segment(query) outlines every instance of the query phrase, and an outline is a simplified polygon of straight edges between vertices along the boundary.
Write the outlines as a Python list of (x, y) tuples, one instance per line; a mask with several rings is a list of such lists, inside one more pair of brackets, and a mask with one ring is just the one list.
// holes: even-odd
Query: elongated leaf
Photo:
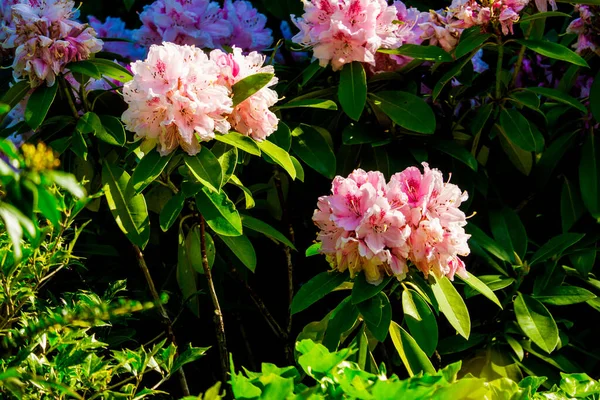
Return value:
[(551, 239), (536, 251), (529, 262), (530, 266), (546, 261), (546, 260), (560, 256), (564, 251), (582, 239), (586, 234), (569, 233), (565, 233), (560, 235), (556, 236)]
[(269, 135), (267, 139), (283, 149), (284, 150), (289, 152), (292, 142), (290, 127), (281, 121), (279, 121), (278, 125), (278, 129), (270, 135)]
[(564, 305), (570, 305), (585, 302), (596, 298), (595, 294), (585, 289), (574, 286), (560, 286), (556, 287), (548, 287), (540, 294), (532, 297), (544, 303), (557, 306)]
[(431, 143), (431, 147), (436, 149), (447, 154), (466, 165), (474, 171), (477, 172), (478, 168), (478, 163), (474, 156), (467, 150), (463, 147), (459, 145), (455, 142), (450, 140), (437, 140)]
[[(79, 74), (96, 79), (101, 79), (102, 76), (99, 70), (94, 64), (87, 60), (79, 61), (67, 64), (68, 70), (72, 72), (78, 81), (81, 81), (81, 77), (76, 74)], [(85, 78), (84, 82), (88, 80)]]
[(449, 323), (455, 328), (458, 333), (466, 339), (468, 339), (470, 334), (471, 324), (468, 310), (461, 296), (456, 290), (451, 282), (445, 277), (440, 278), (434, 277), (435, 281), (431, 286), (435, 297), (439, 305), (439, 309), (446, 317)]
[(390, 325), (389, 332), (395, 347), (402, 361), (408, 372), (409, 376), (414, 376), (420, 372), (432, 374), (435, 373), (435, 369), (425, 353), (419, 347), (413, 337), (400, 326), (396, 322), (392, 321)]
[(506, 134), (503, 128), (496, 124), (494, 127), (499, 133), (499, 139), (501, 146), (511, 162), (517, 169), (518, 171), (527, 176), (530, 174), (533, 167), (533, 160), (532, 153), (524, 150), (513, 142)]
[(222, 236), (240, 236), (242, 233), (242, 225), (240, 216), (234, 205), (223, 190), (218, 193), (211, 190), (206, 187), (203, 187), (196, 195), (196, 203), (198, 210), (204, 217), (208, 224), (214, 232)]
[(429, 105), (421, 98), (406, 92), (396, 91), (385, 91), (374, 94), (370, 94), (372, 101), (389, 117), (397, 124), (405, 129), (420, 133), (429, 134), (435, 133), (436, 123), (435, 115)]
[(146, 203), (144, 196), (140, 194), (133, 196), (127, 195), (126, 190), (130, 180), (129, 174), (120, 168), (109, 164), (106, 161), (103, 165), (102, 180), (107, 201), (112, 214), (119, 227), (125, 234), (132, 243), (144, 249), (149, 239), (150, 233), (150, 223)]
[(167, 232), (177, 219), (183, 209), (185, 202), (185, 197), (182, 192), (180, 192), (171, 198), (165, 205), (161, 211), (159, 216), (159, 220), (160, 226), (163, 232)]
[(270, 83), (274, 76), (272, 73), (255, 73), (257, 74), (250, 75), (235, 83), (232, 88), (233, 96), (233, 106), (235, 107)]
[(471, 223), (466, 226), (466, 230), (471, 236), (470, 241), (474, 241), (481, 247), (496, 257), (504, 261), (511, 262), (511, 257), (504, 248), (503, 248), (486, 234), (479, 228), (475, 225)]
[[(500, 275), (484, 275), (477, 278), (484, 283), (488, 287), (493, 291), (501, 290), (511, 285), (515, 282), (515, 278), (508, 278), (504, 276)], [(479, 292), (469, 286), (465, 287), (465, 297), (468, 298), (475, 296), (481, 293)]]
[(539, 95), (541, 95), (551, 99), (570, 106), (577, 109), (583, 113), (587, 113), (587, 109), (580, 101), (573, 97), (559, 90), (554, 89), (550, 88), (540, 87), (531, 87), (524, 89)]
[(350, 295), (333, 310), (326, 329), (323, 344), (325, 346), (331, 351), (336, 351), (342, 334), (350, 329), (355, 323), (358, 316), (358, 308), (350, 302)]
[(233, 131), (225, 135), (215, 135), (215, 140), (231, 145), (250, 154), (257, 156), (261, 156), (261, 152), (255, 141), (249, 137), (240, 134)]
[(263, 141), (257, 144), (261, 151), (272, 159), (276, 163), (282, 167), (290, 176), (292, 179), (296, 179), (296, 170), (292, 161), (288, 153), (284, 150), (269, 141)]
[(461, 58), (459, 61), (455, 62), (453, 66), (444, 74), (436, 84), (433, 89), (432, 94), (432, 99), (435, 101), (439, 95), (446, 84), (452, 80), (465, 66), (472, 58), (479, 49), (479, 46), (473, 50), (469, 56)]
[(579, 190), (576, 183), (572, 182), (565, 178), (561, 193), (561, 221), (563, 234), (564, 233), (568, 232), (575, 223), (583, 216), (585, 209)]
[(582, 198), (584, 204), (589, 212), (595, 219), (600, 220), (600, 146), (594, 133), (590, 132), (587, 137), (583, 146), (579, 168), (579, 180)]
[(597, 251), (595, 248), (589, 250), (578, 252), (569, 256), (569, 258), (573, 266), (578, 272), (581, 276), (585, 278), (592, 270), (595, 264)]
[(523, 348), (519, 342), (511, 336), (509, 335), (505, 335), (504, 337), (507, 343), (512, 349), (515, 353), (520, 361), (522, 361), (524, 356), (524, 353)]
[(509, 95), (512, 100), (533, 110), (539, 111), (540, 104), (540, 100), (537, 94), (533, 92), (527, 91), (518, 91), (512, 93)]
[(295, 101), (293, 100), (288, 103), (274, 107), (277, 109), (305, 108), (313, 108), (329, 110), (334, 110), (334, 111), (338, 109), (337, 105), (334, 101), (330, 100), (316, 99), (304, 99)]
[(52, 170), (54, 171), (46, 171), (45, 176), (52, 180), (55, 184), (71, 193), (74, 197), (79, 198), (83, 198), (86, 194), (84, 189), (82, 185), (77, 180), (74, 175), (70, 174), (60, 171)]
[(33, 130), (37, 129), (42, 124), (56, 96), (58, 86), (56, 84), (50, 87), (46, 85), (41, 85), (32, 93), (27, 102), (24, 115), (25, 121)]
[(569, 18), (572, 17), (568, 14), (562, 12), (554, 11), (548, 11), (544, 12), (540, 12), (529, 15), (523, 16), (517, 23), (521, 23), (538, 19), (541, 19), (551, 17), (565, 17)]
[(320, 242), (316, 243), (315, 243), (308, 247), (305, 251), (305, 256), (308, 257), (314, 256), (320, 254), (320, 250), (322, 246), (322, 243)]
[(38, 187), (37, 195), (37, 208), (43, 216), (49, 220), (57, 229), (60, 225), (60, 214), (58, 203), (56, 199), (48, 190), (43, 187)]
[(416, 59), (443, 62), (452, 62), (453, 60), (451, 55), (439, 47), (435, 46), (428, 46), (409, 44), (405, 44), (395, 49), (379, 49), (378, 52), (387, 54), (398, 55), (402, 55)]
[(97, 131), (96, 134), (100, 139), (108, 143), (120, 146), (124, 146), (126, 142), (126, 134), (123, 125), (119, 119), (113, 116), (105, 115), (100, 115), (99, 117), (101, 122), (104, 129), (101, 133), (105, 133), (107, 135), (101, 137)]
[(222, 173), (222, 185), (228, 183), (231, 177), (234, 173), (237, 165), (238, 157), (238, 149), (235, 147), (227, 145), (223, 143), (215, 143), (211, 149), (211, 151), (217, 158), (221, 167)]
[(277, 230), (270, 225), (260, 220), (255, 218), (248, 215), (241, 215), (242, 223), (244, 227), (255, 231), (263, 234), (268, 237), (289, 247), (294, 250), (296, 250), (295, 246), (291, 243), (287, 237)]
[(513, 252), (517, 254), (520, 260), (524, 259), (527, 250), (528, 240), (526, 230), (519, 217), (513, 210), (504, 206), (501, 210), (494, 210), (490, 211), (490, 225), (494, 236), (497, 241), (511, 256)]
[(327, 142), (319, 132), (311, 125), (301, 124), (292, 131), (292, 148), (299, 158), (312, 168), (331, 180), (335, 176), (336, 168), (336, 159), (334, 154)]
[(242, 190), (244, 195), (245, 203), (245, 207), (248, 211), (248, 209), (252, 209), (255, 205), (255, 201), (252, 193), (249, 189), (245, 187), (236, 175), (232, 175), (230, 178), (230, 183), (236, 186)]
[(423, 298), (415, 290), (409, 289), (402, 292), (402, 304), (404, 313), (405, 321), (411, 334), (419, 346), (429, 358), (433, 355), (438, 343), (438, 328), (435, 316)]
[(129, 183), (128, 191), (132, 191), (135, 196), (140, 193), (160, 176), (162, 172), (171, 159), (174, 153), (172, 153), (166, 156), (161, 156), (159, 152), (154, 150), (152, 150), (143, 157), (133, 172), (132, 178)]
[(111, 60), (100, 58), (95, 58), (87, 60), (87, 61), (93, 64), (97, 68), (101, 75), (102, 75), (120, 82), (125, 83), (132, 80), (133, 76), (131, 72), (124, 67), (115, 62)]
[(252, 244), (248, 238), (244, 235), (234, 237), (228, 236), (219, 236), (231, 251), (250, 271), (254, 272), (257, 264), (257, 260), (256, 253)]
[(221, 166), (218, 160), (214, 155), (207, 147), (203, 146), (200, 152), (194, 156), (185, 156), (184, 161), (192, 175), (201, 183), (217, 193), (219, 191), (222, 185), (223, 173)]
[(307, 308), (331, 292), (346, 280), (349, 274), (345, 273), (333, 272), (322, 272), (303, 285), (294, 297), (291, 306), (291, 313), (295, 314)]
[(340, 75), (340, 81), (338, 89), (338, 98), (344, 112), (351, 118), (356, 121), (360, 118), (364, 109), (366, 102), (367, 91), (366, 74), (361, 62), (355, 61), (344, 66)]
[(565, 46), (545, 40), (516, 40), (516, 42), (544, 56), (572, 63), (584, 67), (588, 67), (587, 62), (580, 56)]
[(358, 309), (363, 317), (368, 328), (371, 333), (378, 341), (383, 342), (387, 336), (391, 320), (392, 312), (390, 303), (388, 298), (383, 292), (379, 292), (377, 295), (363, 302), (357, 304)]
[(503, 308), (499, 300), (494, 292), (483, 282), (473, 275), (467, 271), (468, 278), (464, 278), (460, 276), (458, 277), (462, 280), (469, 286), (473, 289), (477, 291), (482, 294), (496, 304), (502, 309)]
[(17, 82), (7, 90), (1, 98), (0, 101), (5, 104), (9, 105), (10, 109), (14, 108), (25, 96), (31, 89), (28, 80), (23, 80), (18, 82)]
[(503, 133), (515, 144), (525, 151), (532, 151), (541, 152), (544, 147), (544, 138), (540, 133), (532, 129), (528, 121), (519, 111), (512, 109), (503, 109), (500, 114), (500, 124), (503, 129)]
[[(177, 281), (187, 305), (194, 315), (199, 316), (199, 301), (197, 295), (196, 272), (189, 261), (193, 259), (188, 253), (188, 246), (186, 246), (188, 240), (184, 237), (183, 232), (179, 231), (178, 255), (178, 259), (176, 275)], [(191, 230), (187, 237), (193, 234)]]
[(478, 48), (489, 39), (492, 35), (481, 31), (481, 27), (477, 25), (466, 29), (461, 33), (459, 42), (456, 48), (454, 53), (456, 58), (458, 59)]
[(392, 278), (387, 276), (381, 283), (377, 285), (373, 285), (367, 282), (364, 273), (359, 273), (355, 278), (351, 296), (353, 304), (358, 304), (371, 298), (375, 296), (385, 288)]
[(552, 316), (545, 306), (537, 300), (527, 295), (519, 293), (514, 303), (514, 309), (518, 324), (526, 335), (543, 350), (549, 353), (553, 351), (557, 345), (559, 337), (557, 325)]

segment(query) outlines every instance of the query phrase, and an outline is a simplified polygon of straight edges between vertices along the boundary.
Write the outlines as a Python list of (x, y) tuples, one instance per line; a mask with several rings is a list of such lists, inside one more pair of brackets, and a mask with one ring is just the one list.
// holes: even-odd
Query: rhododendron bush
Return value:
[(113, 3), (60, 0), (7, 0), (0, 3), (0, 375), (1, 398), (337, 399), (348, 398), (597, 398), (600, 394), (596, 314), (600, 309), (597, 261), (600, 215), (600, 4), (594, 0), (468, 0), (440, 1), (334, 0), (128, 0)]

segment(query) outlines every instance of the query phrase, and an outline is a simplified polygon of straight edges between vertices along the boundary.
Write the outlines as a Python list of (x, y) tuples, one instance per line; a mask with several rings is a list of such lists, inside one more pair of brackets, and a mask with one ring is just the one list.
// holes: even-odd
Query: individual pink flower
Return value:
[(223, 134), (228, 133), (230, 126), (226, 116), (232, 111), (232, 102), (229, 89), (225, 86), (217, 83), (219, 78), (219, 68), (214, 61), (210, 60), (205, 53), (193, 46), (181, 46), (164, 42), (162, 46), (155, 45), (151, 46), (147, 59), (132, 64), (134, 79), (126, 83), (123, 89), (123, 96), (129, 107), (123, 114), (122, 119), (128, 130), (135, 132), (137, 137), (156, 145), (161, 155), (167, 155), (180, 146), (190, 155), (196, 154), (200, 149), (199, 141), (207, 141), (213, 139), (216, 131)]
[(218, 40), (218, 44), (231, 47), (235, 46), (241, 48), (244, 52), (259, 51), (263, 51), (269, 47), (273, 42), (273, 38), (271, 29), (266, 28), (267, 18), (256, 10), (249, 1), (239, 0), (234, 1), (230, 0), (225, 0), (222, 12), (222, 17), (231, 24), (232, 31), (230, 36)]
[(133, 61), (145, 58), (146, 50), (138, 44), (133, 42), (133, 30), (127, 29), (124, 22), (119, 18), (109, 17), (103, 22), (93, 16), (88, 16), (89, 25), (96, 31), (97, 36), (101, 38), (120, 39), (125, 41), (104, 41), (103, 51), (114, 53)]
[[(231, 128), (240, 133), (251, 137), (260, 142), (277, 130), (279, 119), (270, 109), (278, 100), (278, 95), (271, 87), (277, 84), (278, 79), (274, 76), (270, 82), (258, 91), (234, 107), (233, 111), (228, 118)], [(210, 54), (210, 58), (220, 68), (219, 82), (231, 89), (239, 81), (251, 75), (259, 73), (269, 73), (274, 74), (274, 67), (270, 65), (264, 66), (265, 56), (253, 51), (247, 55), (243, 55), (242, 49), (234, 47), (232, 53), (226, 53), (220, 50), (213, 50)]]

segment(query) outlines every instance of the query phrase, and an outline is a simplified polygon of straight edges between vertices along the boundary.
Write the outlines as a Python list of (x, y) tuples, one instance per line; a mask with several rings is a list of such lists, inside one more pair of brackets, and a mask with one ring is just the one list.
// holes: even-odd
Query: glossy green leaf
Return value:
[(240, 216), (233, 203), (222, 190), (218, 193), (211, 190), (206, 187), (203, 187), (196, 195), (196, 203), (198, 210), (203, 216), (210, 227), (214, 232), (222, 236), (240, 236), (242, 233), (242, 225)]
[(364, 273), (360, 273), (355, 277), (351, 298), (353, 304), (358, 304), (371, 298), (375, 296), (385, 288), (392, 278), (388, 277), (384, 278), (382, 282), (377, 285), (372, 284), (367, 282)]
[(428, 357), (432, 356), (438, 344), (438, 328), (435, 316), (423, 298), (415, 291), (411, 289), (407, 289), (402, 292), (402, 304), (405, 321), (412, 336), (420, 347)]
[(530, 15), (526, 15), (519, 19), (518, 23), (521, 23), (538, 19), (541, 19), (551, 17), (566, 17), (570, 19), (571, 15), (561, 12), (555, 11), (547, 11), (545, 12), (538, 12)]
[(587, 109), (580, 101), (573, 97), (559, 90), (550, 88), (540, 87), (529, 87), (524, 90), (535, 93), (535, 94), (544, 96), (548, 98), (556, 101), (570, 106), (582, 112), (583, 113), (587, 113)]
[(431, 134), (435, 131), (436, 125), (435, 115), (429, 105), (421, 98), (406, 92), (396, 91), (385, 91), (369, 95), (374, 104), (380, 108), (389, 117), (397, 124), (405, 129), (424, 134)]
[(336, 171), (336, 158), (331, 148), (321, 134), (311, 125), (301, 124), (292, 131), (292, 148), (299, 158), (312, 168), (326, 177), (332, 180), (335, 175)]
[(234, 173), (237, 165), (238, 159), (238, 148), (222, 143), (216, 143), (211, 149), (211, 151), (217, 158), (221, 167), (222, 173), (222, 185), (228, 183), (231, 177)]
[(468, 311), (464, 301), (451, 282), (446, 277), (438, 278), (434, 276), (435, 281), (431, 286), (435, 297), (439, 305), (439, 309), (445, 316), (450, 324), (455, 328), (458, 333), (466, 339), (468, 339), (470, 334), (471, 323)]
[[(96, 79), (97, 80), (102, 79), (102, 76), (99, 70), (94, 64), (87, 60), (78, 61), (70, 63), (66, 66), (71, 73), (75, 74), (79, 74)], [(77, 80), (80, 81), (80, 77), (77, 77)]]
[(252, 244), (248, 238), (244, 235), (232, 237), (230, 236), (219, 236), (231, 251), (250, 271), (254, 272), (257, 264), (257, 260), (256, 253)]
[(8, 89), (3, 95), (0, 99), (0, 102), (9, 105), (10, 109), (14, 108), (26, 95), (31, 89), (30, 83), (26, 80), (22, 80), (17, 82)]
[(66, 173), (62, 171), (53, 170), (51, 171), (46, 171), (45, 176), (52, 180), (55, 184), (71, 193), (75, 198), (81, 198), (85, 196), (85, 191), (83, 187), (74, 175)]
[(305, 254), (306, 257), (309, 257), (321, 254), (320, 251), (322, 244), (323, 243), (319, 242), (311, 245), (306, 249)]
[(540, 294), (532, 297), (544, 303), (557, 306), (577, 304), (591, 300), (597, 297), (594, 293), (582, 288), (574, 286), (564, 286), (548, 287)]
[(43, 216), (49, 220), (56, 228), (60, 227), (60, 218), (61, 214), (58, 207), (58, 202), (54, 196), (46, 188), (39, 186), (37, 193), (37, 208)]
[(338, 88), (338, 99), (345, 113), (352, 119), (358, 121), (364, 109), (366, 103), (367, 89), (366, 74), (362, 63), (355, 61), (344, 65), (340, 74), (340, 82)]
[(100, 139), (110, 144), (121, 146), (124, 146), (126, 142), (126, 135), (125, 130), (122, 123), (120, 119), (113, 116), (105, 115), (100, 115), (99, 118), (104, 129), (96, 132), (96, 136)]
[(588, 132), (582, 150), (581, 159), (579, 167), (579, 178), (582, 200), (587, 209), (596, 220), (600, 220), (600, 146), (594, 133)]
[(432, 94), (432, 98), (435, 102), (445, 85), (453, 79), (465, 66), (471, 59), (479, 49), (478, 47), (474, 50), (473, 50), (469, 56), (461, 58), (461, 59), (456, 61), (452, 67), (444, 74), (436, 84), (433, 89)]
[(433, 374), (435, 373), (435, 369), (426, 354), (419, 347), (413, 337), (395, 322), (392, 321), (389, 328), (389, 332), (395, 347), (402, 361), (408, 372), (409, 376), (413, 376), (421, 372)]
[(559, 235), (552, 238), (538, 249), (531, 258), (529, 264), (531, 266), (559, 256), (567, 249), (582, 239), (586, 234), (570, 233), (565, 233), (560, 235)]
[(477, 25), (466, 29), (461, 33), (459, 42), (455, 50), (455, 57), (458, 59), (478, 48), (489, 39), (492, 35), (489, 33), (482, 32), (481, 27)]
[(528, 121), (519, 111), (512, 109), (503, 109), (500, 113), (500, 124), (503, 129), (503, 133), (515, 144), (525, 151), (530, 151), (541, 152), (544, 147), (544, 138), (540, 133), (532, 129)]
[(146, 245), (149, 239), (150, 233), (150, 224), (146, 202), (144, 196), (140, 194), (133, 196), (127, 195), (127, 189), (130, 179), (130, 175), (119, 167), (108, 164), (108, 162), (104, 162), (102, 172), (102, 181), (106, 198), (112, 214), (119, 227), (132, 243), (143, 249)]
[(519, 342), (511, 336), (509, 335), (504, 335), (504, 337), (507, 343), (511, 348), (512, 349), (519, 360), (522, 361), (524, 357), (524, 352), (523, 348)]
[(304, 182), (305, 176), (304, 168), (303, 167), (300, 162), (296, 157), (292, 156), (290, 156), (290, 160), (291, 159), (296, 171), (296, 177), (299, 181)]
[(124, 67), (114, 61), (106, 59), (96, 57), (88, 60), (87, 61), (93, 64), (97, 68), (101, 75), (102, 75), (120, 82), (125, 83), (131, 81), (133, 77), (132, 73)]
[(454, 141), (448, 140), (436, 140), (430, 144), (430, 146), (442, 152), (447, 154), (466, 165), (474, 171), (477, 172), (478, 168), (478, 163), (474, 156), (467, 150), (463, 147), (459, 145)]
[(531, 109), (537, 111), (539, 111), (540, 104), (540, 100), (537, 94), (533, 92), (529, 91), (515, 91), (517, 92), (510, 93), (509, 97), (514, 101)]
[(215, 135), (215, 140), (224, 143), (231, 145), (250, 154), (257, 156), (261, 156), (261, 152), (256, 142), (251, 138), (232, 131), (225, 135)]
[(330, 100), (318, 99), (304, 99), (300, 100), (293, 100), (285, 104), (274, 107), (277, 109), (305, 108), (312, 108), (330, 110), (334, 111), (338, 109), (337, 105), (334, 101)]
[(392, 309), (388, 297), (383, 292), (379, 292), (377, 295), (361, 303), (357, 304), (358, 309), (363, 317), (368, 328), (371, 333), (379, 342), (384, 342), (387, 336), (392, 316)]
[(58, 85), (56, 84), (50, 87), (43, 85), (39, 86), (30, 96), (27, 102), (24, 114), (25, 122), (34, 130), (38, 128), (45, 119), (48, 112), (56, 96)]
[(526, 335), (543, 350), (549, 353), (553, 351), (557, 345), (559, 337), (556, 323), (550, 313), (542, 303), (535, 299), (527, 295), (519, 293), (514, 302), (514, 309), (518, 324)]
[(180, 192), (167, 201), (167, 202), (161, 211), (159, 216), (159, 220), (160, 226), (163, 232), (167, 232), (177, 219), (183, 209), (185, 202), (185, 197), (182, 192)]
[(342, 334), (350, 329), (355, 323), (359, 312), (357, 307), (351, 303), (349, 296), (341, 302), (332, 312), (327, 327), (323, 341), (323, 345), (331, 351), (336, 351), (342, 335)]
[(563, 233), (568, 232), (571, 228), (583, 215), (585, 211), (585, 207), (581, 198), (580, 190), (575, 182), (571, 182), (565, 178), (561, 193), (560, 207), (561, 213), (561, 224)]
[(471, 223), (466, 226), (465, 229), (471, 236), (470, 241), (474, 241), (481, 247), (496, 257), (504, 261), (511, 262), (511, 257), (507, 251), (492, 239), (479, 228), (475, 225)]
[(192, 175), (201, 183), (215, 192), (219, 192), (222, 185), (223, 173), (220, 162), (211, 151), (203, 145), (200, 152), (194, 156), (190, 156), (186, 155), (184, 158), (185, 163)]
[(579, 55), (563, 45), (545, 40), (516, 40), (516, 42), (544, 56), (572, 63), (584, 67), (588, 67), (587, 62)]
[(289, 155), (286, 151), (269, 141), (263, 141), (257, 144), (261, 151), (272, 159), (276, 163), (282, 167), (289, 175), (292, 179), (296, 179), (296, 170), (292, 161)]
[(289, 152), (292, 142), (290, 127), (281, 121), (279, 121), (278, 125), (278, 129), (270, 135), (268, 136), (267, 140), (271, 141), (276, 145), (284, 150)]
[(248, 215), (241, 215), (242, 223), (244, 227), (249, 229), (263, 234), (273, 240), (281, 243), (294, 250), (296, 250), (295, 246), (293, 245), (287, 237), (277, 230), (270, 225), (256, 218), (252, 217)]
[[(185, 248), (188, 264), (199, 274), (205, 275), (205, 272), (203, 263), (202, 248), (202, 244), (200, 238), (200, 225), (195, 225), (189, 230), (185, 240)], [(216, 255), (216, 251), (213, 239), (209, 233), (205, 231), (205, 244), (208, 267), (211, 268), (213, 267)]]
[(233, 106), (235, 107), (254, 94), (270, 83), (274, 77), (274, 74), (270, 73), (257, 73), (246, 77), (235, 83), (232, 88), (233, 96)]
[(410, 44), (408, 43), (394, 49), (379, 49), (378, 52), (387, 54), (398, 55), (402, 55), (416, 59), (440, 62), (450, 62), (454, 61), (451, 55), (438, 46), (429, 46)]
[(236, 175), (232, 175), (230, 178), (230, 183), (236, 186), (242, 190), (244, 195), (245, 202), (245, 206), (246, 210), (254, 208), (255, 204), (256, 204), (252, 193), (249, 189), (245, 187)]
[(166, 156), (162, 156), (158, 151), (150, 150), (150, 152), (144, 155), (144, 156), (134, 170), (131, 180), (130, 179), (128, 190), (132, 192), (135, 196), (140, 193), (153, 182), (158, 178), (172, 158), (174, 153), (172, 153)]
[(597, 252), (595, 248), (587, 250), (578, 252), (570, 255), (569, 258), (572, 264), (573, 268), (575, 268), (582, 277), (587, 277), (592, 270), (595, 264)]
[[(509, 278), (505, 276), (501, 275), (482, 275), (477, 278), (493, 291), (501, 290), (510, 286), (515, 282), (515, 278)], [(474, 289), (469, 286), (465, 287), (465, 296), (467, 299), (482, 293)]]
[(346, 280), (349, 274), (331, 271), (331, 272), (326, 271), (317, 275), (301, 286), (299, 290), (294, 297), (291, 306), (291, 313), (295, 314), (307, 308), (331, 292)]
[(518, 255), (521, 261), (526, 252), (528, 239), (525, 229), (516, 213), (507, 207), (505, 207), (500, 210), (493, 209), (489, 211), (490, 225), (494, 237), (497, 242), (506, 252), (511, 257), (511, 262), (516, 263), (514, 252)]
[(473, 289), (477, 291), (482, 294), (497, 305), (502, 309), (503, 308), (499, 300), (494, 292), (486, 284), (470, 273), (466, 272), (468, 278), (463, 278), (462, 276), (458, 275), (460, 279)]
[(512, 141), (506, 134), (504, 129), (498, 125), (493, 126), (499, 133), (499, 140), (502, 148), (513, 165), (523, 174), (527, 176), (530, 174), (533, 167), (533, 160), (532, 153), (523, 149)]

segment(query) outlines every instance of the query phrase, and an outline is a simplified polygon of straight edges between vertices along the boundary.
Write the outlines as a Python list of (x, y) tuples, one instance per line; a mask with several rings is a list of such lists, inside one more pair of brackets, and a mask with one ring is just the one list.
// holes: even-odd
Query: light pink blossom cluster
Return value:
[(164, 41), (180, 44), (194, 45), (198, 47), (211, 49), (236, 46), (241, 48), (245, 51), (262, 51), (269, 47), (273, 41), (271, 30), (265, 27), (267, 20), (265, 16), (257, 12), (250, 2), (241, 0), (226, 0), (222, 9), (218, 2), (207, 0), (158, 0), (145, 7), (140, 16), (143, 26), (138, 30), (134, 32), (134, 38), (142, 45), (147, 47), (153, 44), (159, 44)]
[[(161, 155), (167, 155), (179, 147), (191, 155), (199, 153), (201, 141), (209, 141), (215, 137), (215, 132), (226, 135), (232, 127), (240, 133), (261, 140), (276, 130), (278, 119), (268, 108), (277, 101), (277, 94), (271, 89), (266, 86), (233, 108), (232, 86), (241, 79), (258, 72), (273, 72), (273, 67), (262, 67), (265, 58), (254, 51), (247, 56), (242, 55), (241, 49), (234, 48), (231, 55), (215, 49), (209, 56), (194, 46), (165, 43), (161, 45), (152, 45), (146, 60), (132, 63), (133, 80), (126, 83), (123, 89), (123, 97), (130, 107), (122, 114), (122, 119), (128, 129), (145, 141), (148, 146), (156, 145)], [(275, 77), (268, 86), (277, 83)]]
[(74, 1), (66, 0), (25, 0), (12, 6), (12, 28), (10, 34), (2, 44), (5, 49), (15, 48), (15, 54), (12, 67), (15, 79), (27, 78), (33, 88), (45, 81), (51, 87), (54, 83), (57, 75), (63, 72), (68, 63), (89, 58), (90, 54), (98, 52), (102, 49), (103, 42), (96, 37), (96, 33), (93, 28), (75, 21)]
[(104, 41), (103, 51), (114, 53), (122, 57), (133, 61), (145, 58), (146, 51), (143, 47), (133, 41), (133, 30), (127, 29), (124, 21), (119, 18), (109, 17), (103, 22), (93, 16), (88, 16), (89, 25), (96, 31), (98, 37), (109, 39), (119, 39), (124, 41)]
[(392, 176), (388, 184), (380, 172), (366, 172), (360, 169), (356, 170), (346, 178), (339, 176), (334, 179), (330, 195), (320, 197), (312, 219), (319, 228), (318, 240), (322, 243), (321, 250), (333, 267), (340, 271), (349, 270), (352, 277), (362, 270), (368, 282), (375, 284), (380, 283), (385, 275), (394, 275), (400, 280), (406, 276), (409, 260), (426, 276), (431, 273), (438, 277), (446, 276), (453, 280), (455, 273), (464, 276), (466, 272), (464, 263), (458, 256), (467, 256), (470, 252), (467, 242), (470, 235), (465, 234), (466, 216), (458, 207), (468, 196), (455, 185), (444, 181), (441, 172), (423, 163), (424, 173), (416, 167), (410, 167)]
[(572, 21), (565, 31), (568, 33), (573, 33), (578, 35), (577, 41), (573, 46), (578, 54), (588, 49), (600, 55), (600, 6), (596, 6), (577, 4), (574, 9), (579, 12), (579, 18)]

